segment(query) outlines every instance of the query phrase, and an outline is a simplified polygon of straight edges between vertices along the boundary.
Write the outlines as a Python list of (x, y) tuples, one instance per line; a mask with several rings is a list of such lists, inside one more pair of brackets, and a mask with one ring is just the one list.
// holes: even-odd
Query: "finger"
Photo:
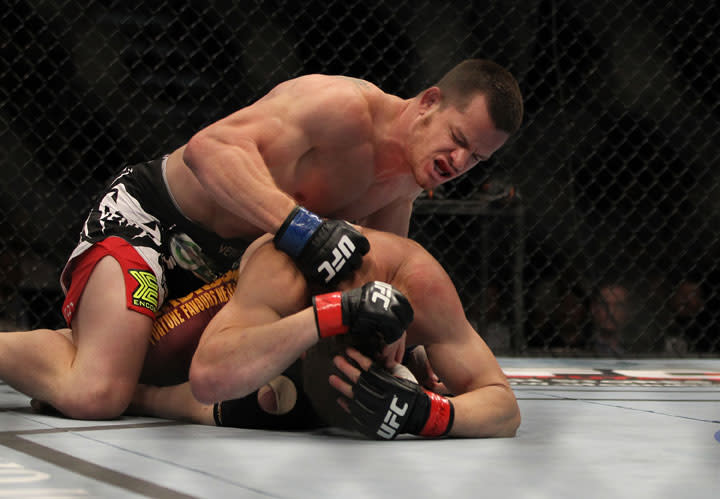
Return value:
[(436, 393), (443, 395), (447, 395), (451, 393), (451, 392), (446, 386), (444, 383), (436, 383), (433, 390)]
[(337, 402), (346, 413), (350, 414), (350, 409), (347, 400), (340, 397), (339, 396), (336, 400)]
[(354, 366), (343, 356), (336, 356), (333, 358), (333, 362), (337, 369), (346, 376), (353, 383), (357, 382), (361, 373), (359, 369)]
[[(372, 364), (372, 360), (364, 355), (354, 348), (348, 347), (346, 350), (346, 354), (358, 364), (363, 370), (367, 371)], [(356, 383), (360, 373), (358, 370), (357, 377), (352, 380)]]
[(396, 359), (397, 363), (402, 363), (404, 356), (406, 348), (407, 340), (407, 334), (408, 333), (404, 332), (399, 341), (398, 348), (396, 352)]
[(406, 341), (406, 333), (402, 333), (404, 334), (395, 342), (384, 347), (382, 357), (384, 360), (384, 366), (388, 369), (392, 369), (396, 364), (401, 363), (404, 356)]
[(352, 386), (343, 380), (338, 376), (332, 373), (329, 377), (329, 384), (335, 389), (343, 395), (349, 399), (353, 399), (353, 393)]

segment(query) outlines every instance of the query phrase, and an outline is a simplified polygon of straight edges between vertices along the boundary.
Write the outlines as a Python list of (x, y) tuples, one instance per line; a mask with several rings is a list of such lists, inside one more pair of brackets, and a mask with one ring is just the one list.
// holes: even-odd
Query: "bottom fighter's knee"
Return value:
[(66, 416), (75, 419), (101, 420), (117, 418), (122, 415), (132, 400), (133, 388), (130, 384), (122, 382), (96, 380), (90, 385), (79, 385), (53, 403), (54, 407)]

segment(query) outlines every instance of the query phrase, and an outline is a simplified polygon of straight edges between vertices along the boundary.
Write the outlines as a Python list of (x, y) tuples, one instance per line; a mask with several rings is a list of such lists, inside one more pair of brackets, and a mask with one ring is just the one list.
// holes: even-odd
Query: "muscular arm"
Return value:
[(455, 419), (449, 435), (463, 437), (514, 436), (520, 421), (520, 414), (514, 394), (493, 354), (467, 320), (455, 288), (450, 279), (436, 261), (431, 264), (420, 265), (409, 293), (416, 312), (416, 318), (408, 333), (409, 343), (424, 343), (431, 364), (439, 377), (455, 396), (451, 399), (455, 409)]
[(258, 249), (251, 258), (262, 258), (263, 265), (254, 265), (249, 261), (244, 270), (240, 272), (236, 289), (230, 301), (210, 322), (201, 339), (191, 364), (190, 379), (193, 394), (200, 402), (209, 403), (242, 397), (255, 390), (281, 373), (306, 350), (317, 342), (318, 336), (312, 308), (307, 306), (308, 298), (304, 279), (285, 255), (276, 251), (269, 245)]
[[(275, 233), (298, 201), (292, 197), (298, 192), (311, 192), (313, 196), (328, 197), (332, 192), (343, 191), (338, 198), (346, 202), (349, 194), (357, 190), (359, 174), (356, 170), (341, 171), (313, 164), (314, 172), (303, 170), (299, 165), (302, 158), (308, 154), (335, 148), (342, 154), (350, 154), (358, 144), (367, 141), (368, 128), (367, 103), (355, 86), (339, 79), (325, 76), (312, 75), (281, 84), (260, 100), (209, 126), (191, 138), (184, 150), (183, 160), (218, 204), (265, 232)], [(309, 209), (325, 214), (339, 208), (324, 200), (306, 199)], [(341, 166), (348, 162), (341, 159), (332, 163)], [(367, 174), (372, 175), (372, 169), (368, 168)]]

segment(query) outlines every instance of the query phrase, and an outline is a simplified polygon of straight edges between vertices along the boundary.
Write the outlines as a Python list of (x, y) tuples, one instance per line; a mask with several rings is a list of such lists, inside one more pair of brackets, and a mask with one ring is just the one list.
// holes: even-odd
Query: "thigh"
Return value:
[(112, 256), (105, 256), (99, 260), (92, 271), (84, 289), (73, 320), (72, 327), (73, 341), (77, 349), (73, 370), (84, 382), (108, 380), (134, 385), (138, 379), (147, 348), (152, 327), (152, 319), (148, 316), (137, 312), (128, 308), (123, 273), (119, 263)]

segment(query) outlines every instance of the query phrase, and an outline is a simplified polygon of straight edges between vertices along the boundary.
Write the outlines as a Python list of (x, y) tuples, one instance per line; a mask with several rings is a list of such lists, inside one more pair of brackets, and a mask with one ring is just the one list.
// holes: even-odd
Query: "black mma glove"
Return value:
[(276, 247), (290, 256), (304, 275), (309, 281), (329, 286), (333, 286), (350, 276), (362, 263), (362, 258), (369, 250), (370, 246), (368, 240), (348, 223), (340, 220), (323, 220), (313, 213), (298, 205), (289, 215), (275, 235), (274, 242)]
[(407, 433), (429, 437), (445, 436), (450, 430), (454, 420), (454, 407), (451, 401), (447, 398), (423, 389), (420, 385), (394, 376), (374, 363), (368, 371), (363, 371), (353, 388), (353, 398), (349, 406), (351, 415), (359, 431), (370, 438), (393, 440), (398, 434)]
[(412, 321), (414, 315), (412, 307), (404, 295), (387, 283), (374, 281), (346, 292), (335, 292), (314, 296), (312, 300), (318, 332), (321, 338), (347, 333), (353, 335), (360, 336), (379, 333), (387, 345), (399, 339)]

